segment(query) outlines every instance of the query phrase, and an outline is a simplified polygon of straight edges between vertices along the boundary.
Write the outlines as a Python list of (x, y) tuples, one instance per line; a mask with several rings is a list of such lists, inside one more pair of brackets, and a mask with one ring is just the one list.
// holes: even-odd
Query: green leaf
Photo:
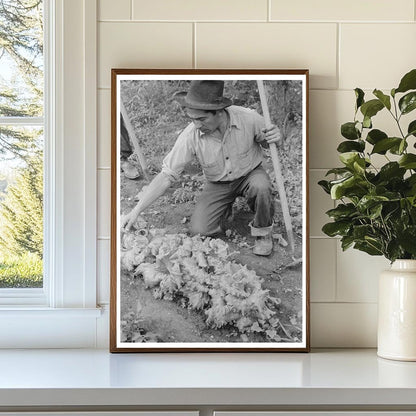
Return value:
[[(413, 174), (405, 180), (407, 187), (408, 185), (408, 190), (406, 193), (407, 196), (416, 196), (416, 174)], [(415, 222), (416, 224), (416, 221)]]
[(410, 186), (416, 186), (416, 174), (413, 174), (407, 178), (406, 181), (409, 185)]
[(416, 89), (416, 69), (412, 69), (411, 71), (404, 75), (400, 82), (399, 87), (395, 90), (396, 94), (397, 92), (401, 92), (403, 93), (407, 91), (412, 89)]
[(399, 258), (402, 258), (402, 251), (398, 242), (397, 239), (393, 239), (388, 243), (387, 248), (387, 252), (386, 256), (390, 261), (394, 261)]
[(387, 197), (379, 195), (364, 195), (361, 199), (357, 205), (357, 207), (360, 211), (364, 212), (369, 209), (377, 205), (381, 202), (390, 200)]
[(350, 171), (352, 170), (346, 167), (342, 167), (344, 168), (335, 168), (331, 169), (326, 172), (326, 176), (331, 175), (329, 174), (344, 175), (346, 173), (352, 172)]
[(357, 161), (360, 157), (358, 153), (356, 152), (346, 152), (339, 155), (339, 157), (340, 161), (347, 166), (352, 167), (355, 161)]
[(380, 90), (375, 89), (373, 92), (374, 95), (381, 101), (385, 108), (386, 107), (389, 111), (391, 108), (391, 104), (390, 97), (387, 95), (386, 95)]
[(359, 196), (361, 198), (368, 190), (365, 188), (369, 185), (357, 176), (350, 176), (352, 177), (342, 179), (341, 181), (336, 181), (336, 183), (332, 182), (334, 184), (331, 188), (331, 198), (335, 200), (341, 199), (344, 195), (351, 199), (355, 196)]
[(402, 114), (406, 114), (412, 111), (416, 108), (416, 92), (411, 92), (403, 96), (399, 101), (399, 107), (401, 111)]
[(373, 145), (374, 145), (381, 140), (382, 140), (388, 137), (388, 136), (386, 133), (382, 131), (377, 129), (374, 129), (370, 131), (367, 136), (366, 141)]
[(408, 127), (408, 135), (412, 135), (416, 137), (416, 120), (415, 120), (411, 122)]
[(331, 198), (335, 200), (339, 199), (343, 196), (346, 189), (351, 186), (354, 186), (357, 180), (354, 176), (352, 176), (348, 178), (343, 178), (342, 180), (338, 181), (334, 181), (330, 191)]
[(329, 181), (323, 180), (322, 180), (318, 182), (318, 185), (321, 186), (326, 193), (330, 194), (330, 185)]
[(355, 140), (360, 138), (361, 136), (360, 132), (357, 128), (356, 126), (357, 122), (348, 122), (341, 125), (341, 135), (345, 138), (349, 140)]
[(381, 217), (383, 206), (380, 202), (379, 204), (378, 204), (374, 206), (370, 209), (370, 213), (369, 218), (373, 220), (377, 219), (377, 218)]
[(384, 154), (389, 150), (395, 146), (399, 147), (403, 139), (394, 137), (389, 137), (379, 141), (375, 144), (373, 149), (371, 153), (374, 154)]
[(399, 235), (398, 240), (399, 245), (407, 252), (412, 254), (415, 255), (416, 253), (416, 226), (412, 226), (407, 228)]
[(351, 247), (354, 243), (354, 238), (351, 236), (347, 236), (349, 235), (342, 237), (341, 242), (341, 246), (343, 251), (344, 251)]
[(382, 255), (381, 247), (379, 246), (375, 246), (369, 242), (356, 242), (354, 246), (354, 248), (367, 253), (367, 254), (375, 256)]
[(397, 145), (395, 145), (391, 148), (389, 150), (392, 154), (401, 155), (403, 154), (406, 149), (407, 149), (408, 145), (407, 141), (405, 139), (401, 139), (400, 143)]
[(416, 155), (414, 154), (408, 153), (410, 154), (406, 154), (401, 157), (398, 162), (400, 166), (401, 167), (407, 169), (416, 169)]
[(373, 99), (364, 103), (361, 107), (361, 111), (365, 118), (370, 118), (376, 115), (379, 111), (383, 109), (384, 107), (383, 103), (381, 102), (377, 99)]
[(352, 216), (357, 213), (357, 211), (354, 205), (355, 204), (350, 203), (348, 204), (340, 204), (335, 208), (327, 211), (326, 213), (327, 215), (335, 220), (343, 219), (348, 218)]
[(379, 172), (378, 175), (381, 181), (388, 181), (392, 178), (394, 177), (402, 179), (406, 171), (406, 169), (400, 167), (399, 163), (395, 162), (389, 162), (382, 167)]
[(371, 117), (367, 116), (364, 116), (363, 123), (362, 121), (363, 128), (372, 128), (372, 122)]
[(366, 166), (366, 164), (367, 164), (365, 159), (360, 158), (355, 161), (354, 160), (353, 167), (354, 171), (361, 174), (364, 174)]
[(356, 102), (356, 111), (359, 109), (364, 102), (364, 98), (365, 94), (363, 90), (359, 88), (355, 88)]
[(365, 142), (361, 140), (357, 141), (347, 141), (341, 142), (337, 148), (337, 151), (341, 153), (349, 152), (353, 151), (362, 152), (365, 150)]
[(351, 223), (348, 221), (335, 221), (337, 222), (329, 223), (326, 224), (322, 227), (322, 231), (327, 235), (331, 237), (335, 237), (337, 235), (344, 236), (342, 235), (348, 234), (347, 233), (351, 226)]
[(403, 154), (404, 150), (406, 150), (406, 149), (408, 145), (406, 140), (404, 139), (402, 139), (401, 144), (400, 142), (398, 154), (400, 155)]
[(357, 240), (361, 240), (364, 241), (366, 236), (370, 235), (373, 233), (373, 229), (371, 225), (359, 225), (355, 226), (352, 232), (353, 237)]

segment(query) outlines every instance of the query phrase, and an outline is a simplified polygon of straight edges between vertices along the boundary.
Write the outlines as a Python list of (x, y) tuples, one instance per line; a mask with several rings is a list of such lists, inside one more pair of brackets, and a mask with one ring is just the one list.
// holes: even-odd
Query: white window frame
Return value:
[(0, 294), (0, 347), (30, 348), (35, 347), (95, 347), (97, 343), (97, 318), (101, 315), (96, 303), (96, 186), (97, 182), (96, 149), (97, 142), (96, 135), (96, 48), (97, 0), (45, 0), (45, 69), (45, 109), (45, 137), (53, 137), (55, 140), (45, 140), (45, 199), (44, 210), (45, 220), (44, 289), (10, 289)]

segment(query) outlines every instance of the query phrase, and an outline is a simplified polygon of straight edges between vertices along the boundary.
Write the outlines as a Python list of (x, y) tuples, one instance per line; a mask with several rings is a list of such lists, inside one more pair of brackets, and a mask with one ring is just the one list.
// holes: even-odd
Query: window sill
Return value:
[(24, 306), (25, 305), (17, 307), (9, 306), (0, 306), (0, 318), (6, 316), (19, 316), (32, 318), (39, 317), (50, 317), (54, 316), (65, 317), (82, 317), (86, 318), (91, 317), (96, 318), (100, 317), (102, 312), (101, 308), (52, 308), (32, 306), (30, 305)]
[(102, 316), (102, 310), (98, 308), (56, 308), (34, 307), (8, 307), (2, 306), (0, 310), (0, 348), (93, 348), (97, 347), (98, 322)]
[(24, 288), (20, 289), (0, 289), (0, 308), (7, 308), (11, 307), (13, 308), (16, 304), (24, 308), (28, 307), (32, 307), (45, 306), (47, 303), (47, 298), (44, 289), (40, 288), (33, 289), (33, 288), (28, 289)]

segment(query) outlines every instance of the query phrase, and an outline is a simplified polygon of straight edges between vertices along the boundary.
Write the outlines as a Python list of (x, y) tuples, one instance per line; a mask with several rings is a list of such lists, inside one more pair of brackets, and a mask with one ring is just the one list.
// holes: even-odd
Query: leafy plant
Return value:
[[(416, 69), (413, 69), (402, 78), (397, 88), (393, 88), (389, 96), (377, 88), (373, 92), (374, 97), (366, 102), (364, 90), (355, 88), (356, 99), (354, 120), (343, 124), (341, 128), (341, 134), (346, 140), (340, 143), (337, 149), (343, 167), (332, 169), (326, 175), (335, 174), (335, 180), (323, 180), (318, 183), (333, 199), (339, 202), (336, 208), (329, 210), (326, 214), (334, 220), (324, 225), (322, 231), (330, 237), (340, 236), (343, 250), (352, 247), (372, 255), (382, 255), (392, 262), (398, 259), (416, 259), (416, 155), (412, 148), (416, 147), (413, 140), (416, 135), (416, 120), (404, 122), (403, 117), (416, 109)], [(373, 127), (373, 118), (381, 111), (388, 112), (395, 121), (396, 132), (388, 133)], [(374, 160), (381, 155), (387, 161), (380, 167)]]
[[(125, 251), (121, 255), (121, 264), (124, 271), (132, 272), (134, 276), (141, 276), (146, 287), (151, 290), (155, 298), (176, 301), (184, 307), (194, 310), (203, 311), (206, 324), (212, 328), (232, 327), (244, 340), (246, 335), (264, 334), (267, 341), (293, 341), (294, 339), (284, 327), (280, 321), (276, 310), (281, 300), (270, 295), (269, 290), (262, 288), (263, 280), (253, 271), (242, 265), (230, 260), (229, 246), (220, 239), (197, 236), (190, 237), (183, 234), (165, 234), (164, 230), (152, 229), (148, 236), (130, 233), (124, 236)], [(278, 335), (277, 331), (283, 331), (282, 336)]]

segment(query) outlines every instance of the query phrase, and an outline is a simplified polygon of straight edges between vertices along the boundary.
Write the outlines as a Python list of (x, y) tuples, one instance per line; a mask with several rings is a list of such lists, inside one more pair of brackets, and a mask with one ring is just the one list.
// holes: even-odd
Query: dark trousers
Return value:
[(120, 130), (120, 155), (122, 159), (127, 159), (133, 152), (129, 139), (129, 137), (125, 124), (124, 120), (122, 116), (120, 116), (121, 127)]
[(252, 223), (252, 227), (260, 229), (271, 227), (273, 221), (274, 209), (272, 194), (272, 188), (269, 176), (260, 164), (259, 166), (247, 175), (234, 181), (225, 183), (213, 182), (207, 182), (197, 203), (191, 219), (191, 232), (195, 234), (208, 235), (213, 235), (223, 231), (222, 226), (225, 217), (230, 210), (235, 199), (239, 196), (245, 197), (250, 208), (254, 213), (254, 217)]

